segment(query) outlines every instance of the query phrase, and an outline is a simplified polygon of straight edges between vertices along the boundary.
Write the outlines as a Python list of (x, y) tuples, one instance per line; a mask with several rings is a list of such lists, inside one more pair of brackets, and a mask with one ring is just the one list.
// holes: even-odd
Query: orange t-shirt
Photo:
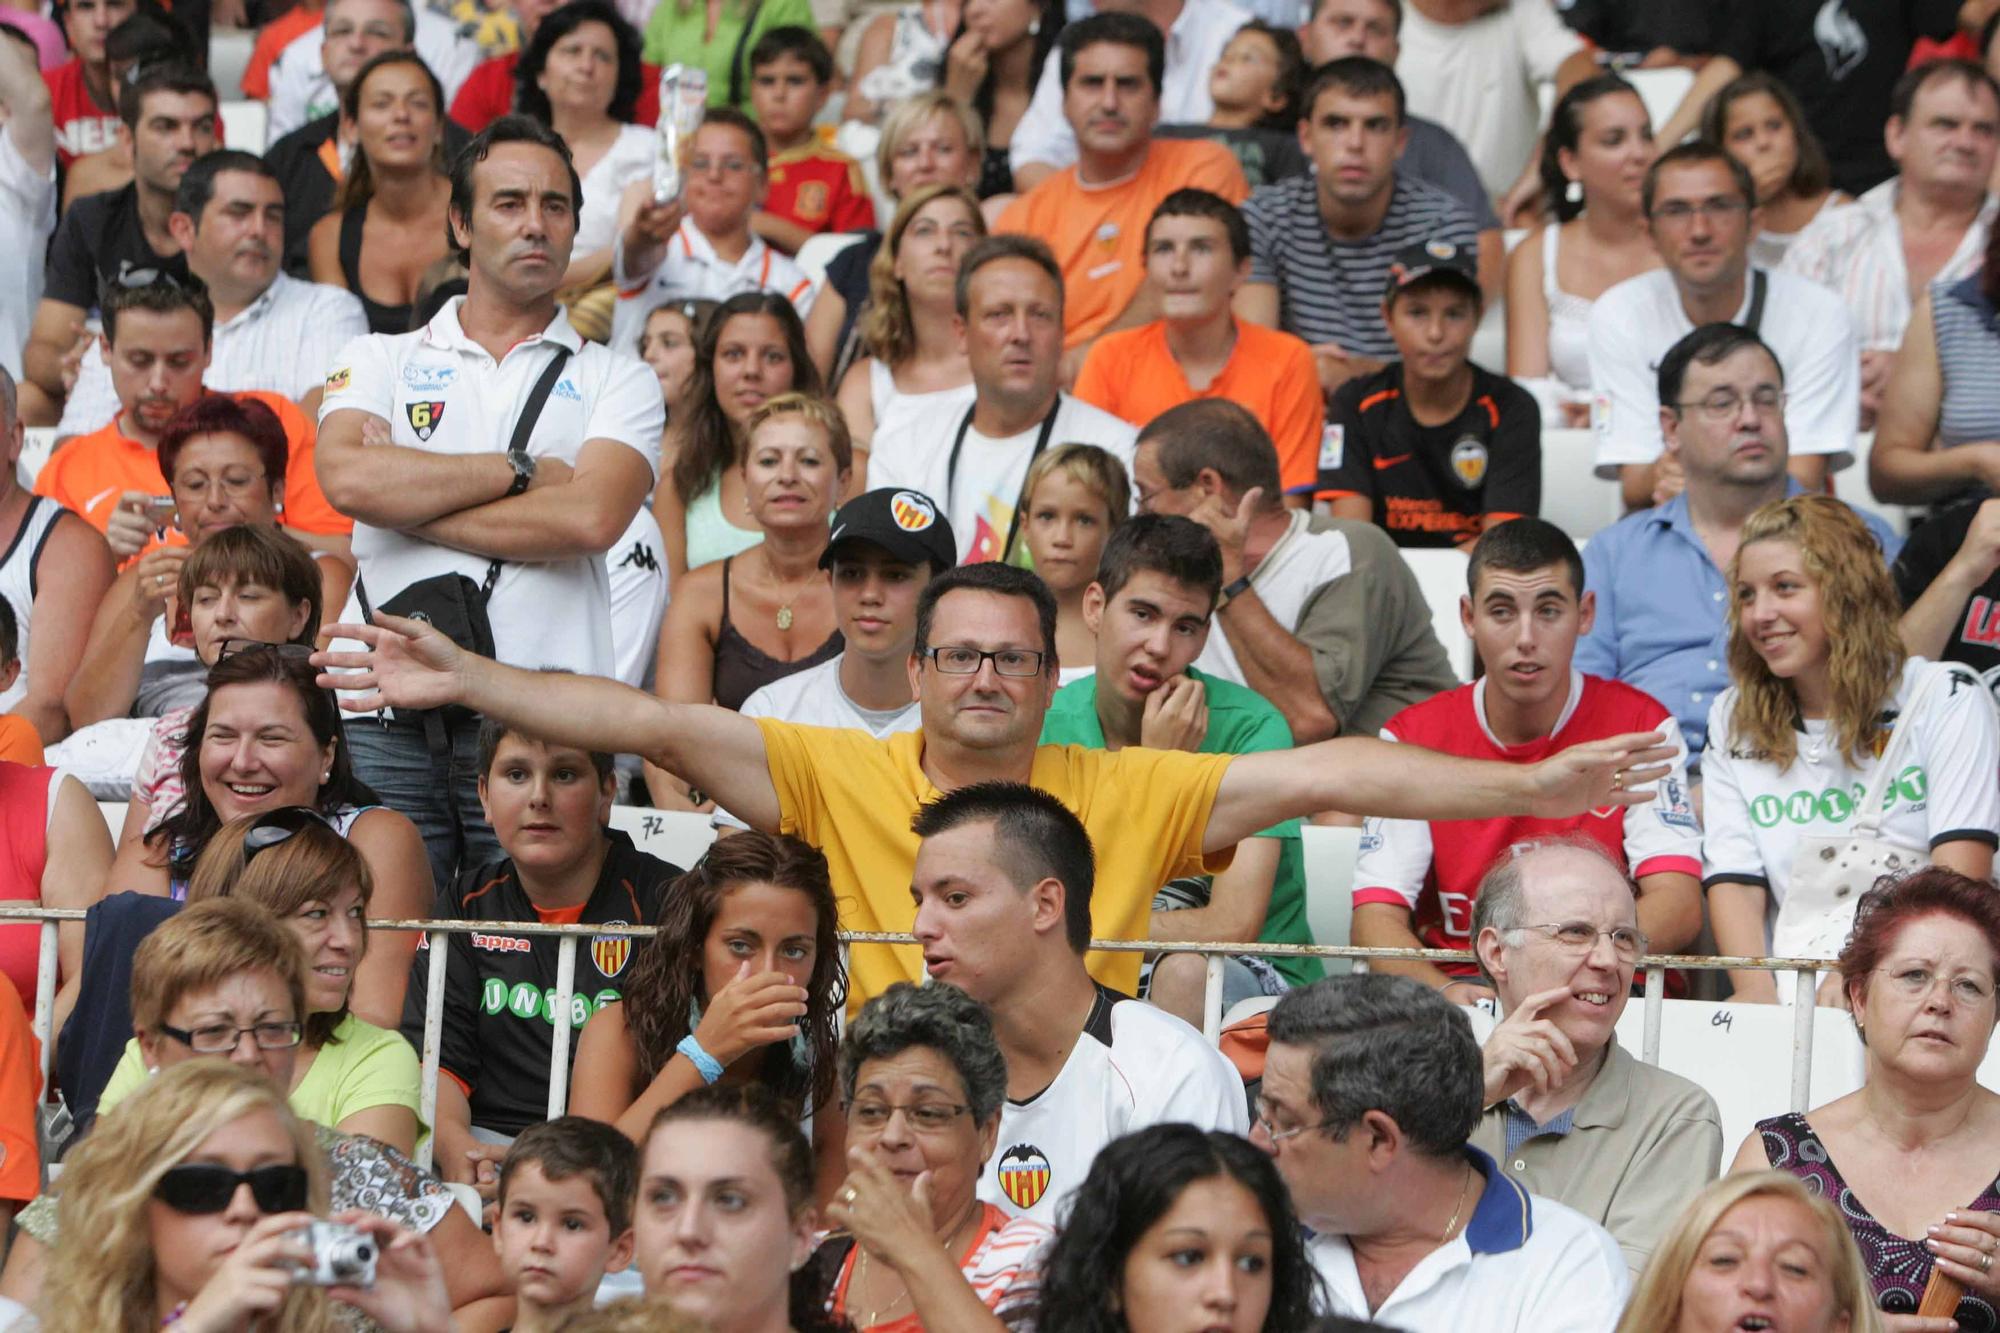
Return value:
[(295, 38), (320, 25), (324, 18), (323, 6), (299, 4), (264, 26), (259, 33), (241, 79), (241, 90), (246, 97), (257, 100), (266, 100), (270, 95), (270, 70), (275, 61)]
[[(103, 532), (122, 492), (132, 489), (163, 496), (168, 490), (154, 449), (124, 436), (115, 419), (95, 432), (68, 440), (57, 449), (36, 478), (35, 492), (59, 501)], [(352, 521), (335, 510), (321, 492), (314, 467), (314, 426), (294, 402), (269, 392), (251, 391), (236, 395), (239, 399), (256, 399), (274, 410), (282, 423), (289, 446), (282, 518), (286, 526), (318, 534), (351, 533)], [(161, 539), (167, 544), (185, 544), (185, 535), (170, 528)]]
[[(30, 767), (41, 767), (44, 762), (43, 747), (37, 730), (32, 722), (25, 717), (13, 714), (0, 715), (0, 761), (12, 762)], [(4, 1163), (0, 1161), (0, 1169), (4, 1169)]]
[(1113, 185), (1091, 186), (1079, 183), (1076, 166), (1058, 172), (1005, 208), (994, 230), (1034, 235), (1048, 243), (1065, 277), (1065, 342), (1069, 347), (1093, 338), (1122, 313), (1145, 282), (1144, 234), (1154, 210), (1167, 195), (1180, 188), (1203, 188), (1240, 205), (1250, 193), (1237, 159), (1225, 146), (1207, 141), (1154, 140), (1138, 172)]
[(1140, 427), (1171, 408), (1195, 399), (1218, 398), (1236, 402), (1255, 415), (1271, 435), (1279, 456), (1281, 478), (1285, 491), (1308, 490), (1316, 484), (1325, 410), (1315, 363), (1308, 345), (1296, 336), (1237, 319), (1235, 348), (1222, 370), (1203, 391), (1192, 389), (1168, 345), (1164, 320), (1102, 335), (1089, 351), (1074, 387), (1075, 396)]

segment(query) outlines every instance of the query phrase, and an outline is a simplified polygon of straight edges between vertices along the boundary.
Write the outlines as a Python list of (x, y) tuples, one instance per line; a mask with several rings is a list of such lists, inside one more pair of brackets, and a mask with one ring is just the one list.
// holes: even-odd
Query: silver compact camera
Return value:
[(326, 1221), (316, 1221), (292, 1234), (313, 1254), (312, 1265), (292, 1265), (293, 1280), (296, 1285), (371, 1287), (376, 1279), (378, 1244), (372, 1236), (352, 1226)]

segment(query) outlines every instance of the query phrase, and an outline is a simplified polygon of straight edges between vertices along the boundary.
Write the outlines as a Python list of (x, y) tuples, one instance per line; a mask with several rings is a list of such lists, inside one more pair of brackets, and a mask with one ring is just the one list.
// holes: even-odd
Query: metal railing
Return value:
[[(476, 933), (558, 938), (557, 982), (546, 1002), (553, 1030), (547, 1112), (551, 1118), (564, 1113), (568, 1098), (578, 942), (608, 935), (645, 939), (657, 933), (656, 927), (619, 924), (552, 925), (539, 923), (448, 920), (371, 920), (370, 930), (423, 932), (427, 942), (428, 988), (421, 1058), (420, 1118), (425, 1125), (435, 1125), (449, 935)], [(1641, 1060), (1659, 1064), (1666, 970), (1760, 970), (1795, 974), (1790, 1102), (1792, 1111), (1809, 1110), (1817, 974), (1829, 965), (1825, 960), (1773, 958), (1648, 955), (1637, 964), (1644, 977)], [(1212, 1043), (1220, 1040), (1224, 962), (1231, 955), (1382, 961), (1473, 962), (1472, 954), (1462, 951), (1255, 943), (1189, 943), (1150, 941), (1092, 941), (1092, 952), (1184, 953), (1207, 955), (1202, 1031)], [(0, 905), (0, 923), (40, 922), (39, 955), (33, 1029), (38, 1042), (42, 1086), (47, 1096), (54, 1044), (51, 1038), (57, 981), (57, 929), (59, 922), (83, 920), (84, 910)], [(890, 933), (840, 932), (842, 948), (915, 945), (914, 936)], [(420, 1145), (419, 1161), (429, 1167), (434, 1136)]]

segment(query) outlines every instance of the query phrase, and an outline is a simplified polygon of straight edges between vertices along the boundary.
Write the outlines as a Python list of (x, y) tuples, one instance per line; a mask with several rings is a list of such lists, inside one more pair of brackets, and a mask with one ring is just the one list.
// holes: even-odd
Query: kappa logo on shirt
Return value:
[(1039, 1148), (1029, 1144), (1017, 1144), (1008, 1148), (1003, 1155), (998, 1168), (999, 1181), (1004, 1192), (1015, 1205), (1023, 1209), (1031, 1209), (1046, 1193), (1052, 1177), (1052, 1168), (1048, 1158)]
[(408, 421), (420, 442), (428, 441), (437, 428), (446, 405), (445, 401), (432, 400), (428, 401), (413, 401), (406, 405), (405, 412)]

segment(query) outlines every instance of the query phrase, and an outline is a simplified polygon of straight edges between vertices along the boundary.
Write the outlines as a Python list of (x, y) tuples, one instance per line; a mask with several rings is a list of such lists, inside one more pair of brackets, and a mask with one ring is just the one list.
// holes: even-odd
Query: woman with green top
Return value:
[(662, 67), (677, 64), (704, 69), (708, 79), (708, 106), (729, 105), (748, 112), (750, 84), (748, 54), (759, 38), (770, 29), (791, 24), (818, 30), (808, 0), (660, 0), (646, 25), (643, 55), (646, 62)]

